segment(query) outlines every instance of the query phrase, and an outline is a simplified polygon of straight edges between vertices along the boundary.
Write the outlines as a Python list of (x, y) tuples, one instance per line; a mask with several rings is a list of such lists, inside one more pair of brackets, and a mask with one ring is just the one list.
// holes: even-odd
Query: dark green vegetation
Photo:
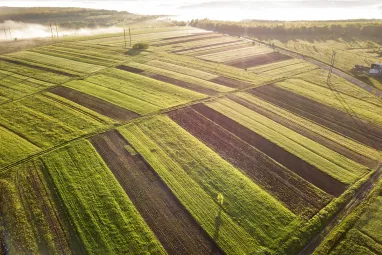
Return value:
[[(0, 254), (298, 254), (333, 218), (377, 169), (381, 161), (382, 121), (382, 106), (380, 98), (333, 74), (329, 86), (326, 79), (327, 72), (314, 65), (264, 46), (236, 38), (189, 27), (161, 27), (133, 30), (132, 43), (147, 42), (151, 47), (141, 51), (125, 48), (124, 33), (77, 38), (0, 56)], [(331, 250), (340, 255), (366, 246), (379, 250), (381, 238), (378, 228), (381, 219), (374, 212), (382, 205), (376, 198), (354, 229), (341, 236)], [(339, 95), (346, 101), (346, 108), (338, 99)], [(346, 242), (357, 238), (356, 244)]]

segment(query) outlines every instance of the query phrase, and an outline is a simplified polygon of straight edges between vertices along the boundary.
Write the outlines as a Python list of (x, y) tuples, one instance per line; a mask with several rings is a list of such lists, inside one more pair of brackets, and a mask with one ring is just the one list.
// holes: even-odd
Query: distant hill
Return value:
[(28, 8), (20, 7), (0, 7), (0, 23), (9, 20), (41, 24), (45, 25), (56, 22), (60, 27), (71, 28), (93, 28), (99, 26), (112, 26), (146, 20), (155, 18), (155, 16), (139, 15), (124, 11), (98, 10), (94, 9), (76, 8), (39, 7)]

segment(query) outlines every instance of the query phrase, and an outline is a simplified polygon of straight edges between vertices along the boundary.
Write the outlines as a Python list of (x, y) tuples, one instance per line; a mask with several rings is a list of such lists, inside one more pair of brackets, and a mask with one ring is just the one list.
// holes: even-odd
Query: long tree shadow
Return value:
[(213, 240), (214, 238), (215, 242), (217, 242), (219, 237), (219, 232), (222, 222), (221, 216), (222, 212), (222, 207), (219, 206), (219, 209), (218, 214), (215, 218), (215, 230)]

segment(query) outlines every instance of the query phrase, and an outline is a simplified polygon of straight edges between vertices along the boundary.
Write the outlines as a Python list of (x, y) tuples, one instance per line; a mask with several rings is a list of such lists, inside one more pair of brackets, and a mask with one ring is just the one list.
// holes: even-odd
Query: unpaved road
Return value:
[(382, 164), (379, 167), (373, 175), (373, 176), (368, 179), (362, 186), (359, 190), (347, 204), (341, 209), (327, 226), (307, 245), (304, 248), (298, 255), (309, 255), (313, 253), (315, 249), (319, 246), (332, 230), (342, 222), (346, 216), (350, 214), (353, 208), (357, 206), (367, 198), (369, 193), (375, 185), (382, 177)]

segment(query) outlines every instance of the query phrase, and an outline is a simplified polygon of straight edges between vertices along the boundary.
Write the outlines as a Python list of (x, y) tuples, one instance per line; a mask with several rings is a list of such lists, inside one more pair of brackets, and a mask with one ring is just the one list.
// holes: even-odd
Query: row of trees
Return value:
[(334, 21), (328, 22), (289, 22), (267, 21), (244, 21), (238, 22), (218, 21), (206, 19), (201, 20), (192, 20), (190, 24), (192, 26), (215, 31), (227, 33), (254, 36), (271, 36), (300, 35), (315, 35), (319, 36), (324, 35), (328, 35), (358, 37), (363, 36), (368, 37), (381, 38), (382, 32), (382, 21), (377, 21), (373, 22), (369, 21), (347, 21), (338, 22)]

